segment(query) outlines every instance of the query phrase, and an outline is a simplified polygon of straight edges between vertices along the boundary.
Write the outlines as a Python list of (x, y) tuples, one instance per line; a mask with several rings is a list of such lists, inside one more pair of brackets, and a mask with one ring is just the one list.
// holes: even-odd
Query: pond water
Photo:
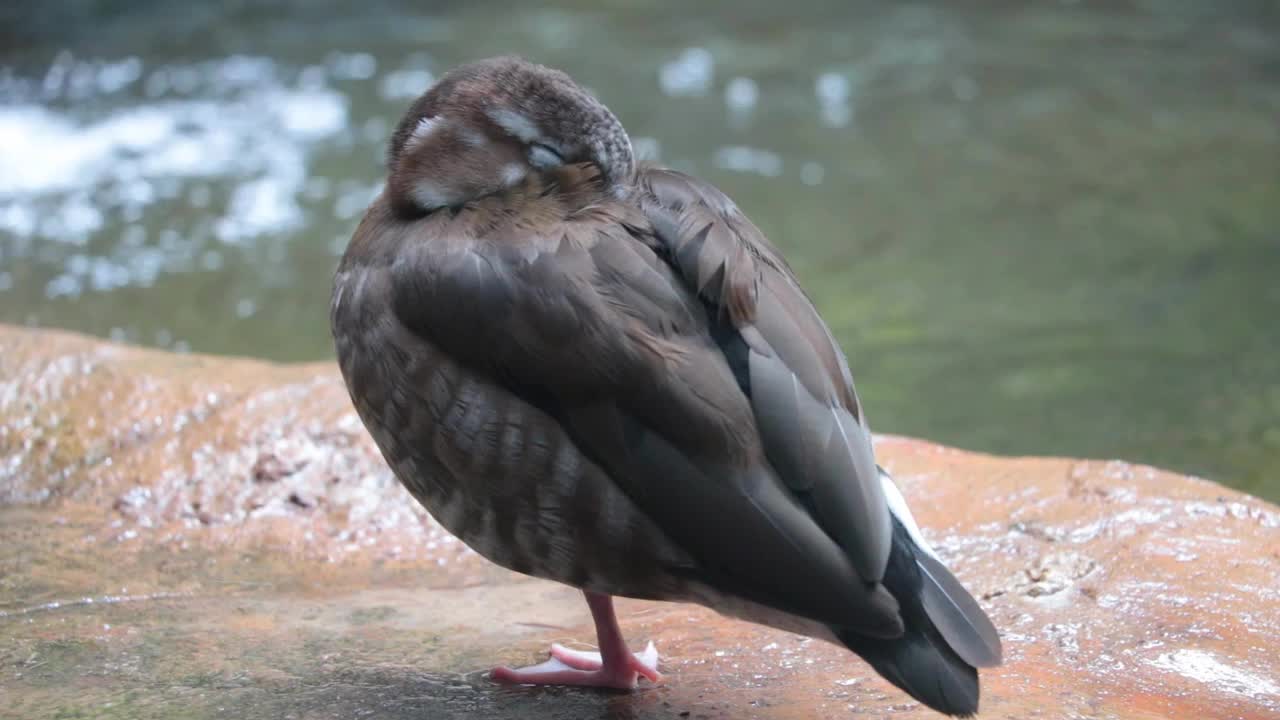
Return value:
[(1280, 492), (1280, 7), (1272, 2), (799, 3), (567, 2), (554, 7), (484, 2), (133, 2), (112, 13), (101, 2), (8, 3), (0, 17), (0, 321), (80, 330), (162, 348), (297, 360), (331, 357), (326, 315), (332, 269), (364, 206), (380, 187), (383, 146), (399, 113), (434, 77), (460, 61), (511, 51), (569, 71), (615, 109), (645, 154), (717, 182), (784, 249), (850, 356), (874, 429), (1002, 453), (1119, 457), (1199, 473), (1277, 500)]

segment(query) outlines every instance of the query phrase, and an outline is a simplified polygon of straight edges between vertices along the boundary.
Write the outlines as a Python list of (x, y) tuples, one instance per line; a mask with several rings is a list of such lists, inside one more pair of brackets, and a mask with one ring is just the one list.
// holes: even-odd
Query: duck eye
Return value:
[(530, 145), (528, 154), (530, 163), (535, 167), (541, 169), (547, 169), (560, 166), (564, 164), (564, 160), (559, 153), (547, 145), (539, 143), (534, 143)]

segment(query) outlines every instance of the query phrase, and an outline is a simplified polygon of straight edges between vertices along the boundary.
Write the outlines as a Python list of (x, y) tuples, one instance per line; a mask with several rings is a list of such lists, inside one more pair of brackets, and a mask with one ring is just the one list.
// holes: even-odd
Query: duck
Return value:
[(780, 251), (722, 191), (691, 175), (653, 163), (638, 163), (628, 134), (616, 115), (566, 73), (513, 55), (456, 65), (412, 102), (389, 138), (386, 183), (359, 222), (334, 274), (330, 321), (338, 365), (356, 412), (394, 476), (442, 527), (493, 564), (581, 590), (595, 625), (598, 653), (551, 646), (547, 660), (525, 668), (497, 667), (489, 675), (496, 683), (629, 689), (662, 679), (654, 644), (632, 653), (614, 609), (613, 597), (698, 604), (726, 616), (822, 640), (847, 649), (915, 700), (948, 716), (972, 716), (979, 706), (979, 669), (1002, 664), (1001, 638), (987, 614), (926, 541), (895, 482), (876, 459), (870, 429), (845, 355)]

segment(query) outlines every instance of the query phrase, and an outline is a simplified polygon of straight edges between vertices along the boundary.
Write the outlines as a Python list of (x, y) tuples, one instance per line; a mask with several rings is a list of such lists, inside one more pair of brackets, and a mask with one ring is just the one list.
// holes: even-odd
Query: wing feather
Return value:
[[(878, 637), (895, 637), (903, 631), (896, 602), (883, 586), (862, 576), (843, 547), (818, 525), (766, 461), (752, 408), (719, 345), (712, 339), (706, 307), (695, 298), (696, 291), (652, 250), (653, 238), (637, 238), (632, 229), (647, 226), (643, 217), (626, 217), (623, 205), (611, 216), (602, 211), (563, 220), (546, 228), (523, 225), (494, 229), (482, 240), (458, 232), (449, 243), (434, 242), (401, 251), (392, 274), (395, 312), (404, 325), (473, 370), (494, 379), (559, 422), (579, 446), (665, 532), (699, 563), (699, 580), (770, 607)], [(737, 293), (739, 252), (704, 280), (720, 283), (719, 295)]]
[(882, 580), (889, 556), (891, 537), (890, 517), (875, 465), (870, 435), (844, 358), (818, 313), (779, 253), (724, 195), (711, 186), (675, 171), (647, 168), (641, 176), (647, 194), (642, 207), (652, 223), (666, 257), (709, 309), (711, 317), (729, 324), (727, 331), (715, 333), (726, 355), (747, 352), (748, 383), (739, 382), (749, 395), (767, 455), (786, 485), (801, 496), (817, 524), (840, 544), (864, 581)]

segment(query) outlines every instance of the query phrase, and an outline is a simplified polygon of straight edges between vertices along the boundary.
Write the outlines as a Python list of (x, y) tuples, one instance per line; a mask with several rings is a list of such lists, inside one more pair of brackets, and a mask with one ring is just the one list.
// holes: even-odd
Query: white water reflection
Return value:
[[(328, 87), (303, 90), (286, 87), (269, 75), (256, 88), (224, 99), (165, 100), (119, 109), (101, 118), (78, 118), (76, 113), (33, 105), (0, 106), (0, 227), (16, 236), (37, 236), (83, 245), (87, 236), (102, 227), (104, 212), (119, 211), (134, 218), (176, 187), (165, 179), (241, 179), (225, 216), (220, 220), (218, 236), (228, 242), (294, 229), (301, 224), (301, 212), (294, 199), (305, 183), (308, 145), (344, 130), (347, 120), (347, 99)], [(74, 190), (59, 203), (45, 202), (51, 195)], [(215, 65), (211, 78), (227, 80)]]
[(714, 59), (710, 51), (704, 48), (696, 47), (684, 50), (677, 58), (663, 65), (660, 72), (659, 83), (663, 92), (670, 96), (705, 95), (710, 89), (714, 79)]
[[(150, 287), (163, 271), (218, 270), (222, 259), (201, 251), (204, 235), (232, 245), (297, 231), (305, 227), (305, 213), (298, 201), (308, 179), (308, 156), (315, 144), (342, 132), (348, 124), (348, 97), (314, 76), (291, 86), (271, 59), (237, 56), (188, 66), (158, 67), (145, 77), (144, 92), (151, 100), (92, 113), (77, 104), (22, 102), (0, 105), (0, 237), (0, 257), (58, 263), (63, 269), (44, 284), (46, 298), (77, 297), (86, 291), (105, 292), (124, 287)], [(38, 84), (9, 82), (9, 88), (18, 97), (83, 100), (93, 95), (119, 93), (143, 77), (142, 61), (75, 61), (62, 52)], [(226, 186), (225, 206), (202, 228), (163, 228), (160, 245), (144, 246), (148, 230), (137, 223), (184, 196), (188, 208), (202, 208), (214, 203), (210, 182)], [(335, 77), (361, 77), (371, 71), (368, 58), (359, 54), (333, 56), (329, 63)], [(62, 256), (47, 242), (87, 249), (93, 236), (118, 223), (125, 227), (95, 255), (84, 251)]]

